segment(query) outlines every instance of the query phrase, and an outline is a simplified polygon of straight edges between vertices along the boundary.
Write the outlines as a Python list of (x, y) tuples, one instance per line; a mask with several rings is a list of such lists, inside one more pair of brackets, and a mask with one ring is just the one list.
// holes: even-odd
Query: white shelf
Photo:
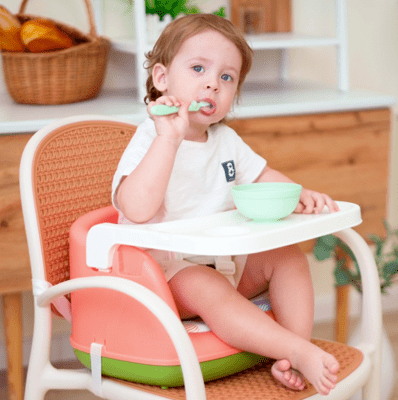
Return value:
[(292, 33), (268, 33), (270, 34), (248, 35), (247, 34), (246, 39), (252, 48), (254, 50), (281, 49), (285, 49), (305, 47), (334, 46), (337, 46), (339, 43), (338, 39), (333, 37), (322, 37), (307, 35)]
[(279, 82), (257, 83), (246, 83), (243, 88), (240, 101), (237, 106), (235, 106), (231, 115), (237, 118), (247, 118), (264, 117), (318, 113), (341, 112), (356, 110), (373, 109), (391, 107), (397, 102), (394, 96), (387, 95), (366, 91), (354, 90), (346, 92), (340, 90), (334, 87), (327, 87), (308, 82), (278, 81)]
[[(323, 37), (291, 33), (268, 33), (270, 34), (246, 35), (246, 39), (253, 50), (288, 49), (294, 48), (311, 47), (336, 46), (340, 43), (336, 37)], [(117, 39), (112, 39), (112, 46), (115, 50), (133, 54), (136, 54), (137, 48), (135, 39), (131, 38), (119, 38)], [(151, 50), (154, 44), (148, 44), (145, 48), (145, 53)]]
[[(238, 118), (248, 118), (304, 114), (327, 112), (342, 112), (350, 110), (358, 110), (391, 107), (397, 100), (392, 96), (363, 91), (356, 91), (342, 92), (337, 89), (307, 83), (289, 82), (260, 83), (248, 83), (244, 86), (239, 104), (235, 106), (231, 116)], [(58, 119), (66, 117), (91, 114), (121, 118), (136, 124), (140, 123), (147, 117), (146, 106), (139, 100), (134, 89), (104, 89), (96, 99), (78, 103), (54, 106), (45, 106), (23, 105), (15, 103), (7, 93), (0, 94), (0, 134), (6, 134), (34, 132), (51, 122)]]
[(146, 107), (142, 102), (138, 103), (136, 99), (136, 95), (134, 90), (102, 90), (97, 98), (87, 101), (63, 105), (53, 105), (49, 106), (35, 105), (25, 105), (15, 103), (10, 96), (6, 93), (0, 95), (0, 134), (13, 133), (34, 132), (57, 119), (73, 116), (82, 115), (91, 115), (91, 114), (124, 118), (125, 116), (130, 122), (139, 123), (145, 118), (146, 112)]
[[(255, 35), (246, 35), (247, 39), (254, 51), (274, 49), (278, 49), (282, 50), (282, 59), (280, 71), (280, 79), (286, 79), (288, 75), (288, 66), (287, 57), (288, 49), (294, 48), (328, 46), (336, 46), (337, 86), (340, 91), (348, 91), (349, 86), (347, 36), (346, 0), (335, 0), (335, 20), (336, 32), (335, 37), (328, 37), (305, 35), (292, 32), (286, 33), (274, 33)], [(150, 48), (148, 41), (145, 8), (143, 2), (134, 2), (135, 33), (136, 41), (132, 40), (124, 39), (113, 40), (113, 46), (116, 50), (135, 54), (137, 58), (136, 65), (136, 78), (140, 97), (145, 96), (144, 89), (146, 77), (146, 71), (142, 66), (145, 61), (144, 55)]]

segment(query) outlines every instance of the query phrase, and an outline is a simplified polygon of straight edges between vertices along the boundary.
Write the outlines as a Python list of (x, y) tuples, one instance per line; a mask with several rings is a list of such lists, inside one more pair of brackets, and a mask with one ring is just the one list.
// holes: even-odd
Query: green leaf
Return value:
[(351, 274), (348, 270), (344, 268), (340, 268), (336, 267), (334, 271), (335, 281), (335, 286), (341, 286), (349, 284), (351, 284), (353, 280)]
[(223, 5), (221, 8), (220, 6), (220, 9), (212, 13), (215, 15), (217, 15), (224, 18), (226, 17), (225, 8)]
[(384, 245), (385, 240), (383, 239), (379, 236), (375, 234), (371, 234), (367, 236), (376, 246), (376, 256), (378, 257), (382, 254), (382, 250)]
[(334, 254), (334, 250), (337, 242), (337, 238), (332, 235), (326, 235), (328, 236), (324, 236), (317, 239), (316, 242), (315, 246), (313, 250), (314, 255), (318, 261), (323, 261), (333, 256)]
[(392, 230), (387, 220), (388, 219), (383, 219), (383, 223), (388, 237), (391, 234), (393, 234)]
[(198, 7), (194, 6), (193, 6), (189, 8), (187, 8), (185, 9), (184, 14), (189, 15), (193, 14), (197, 14), (201, 13), (201, 11)]
[(387, 263), (383, 266), (382, 271), (383, 277), (386, 281), (392, 279), (390, 278), (398, 272), (398, 260), (394, 260), (392, 261)]

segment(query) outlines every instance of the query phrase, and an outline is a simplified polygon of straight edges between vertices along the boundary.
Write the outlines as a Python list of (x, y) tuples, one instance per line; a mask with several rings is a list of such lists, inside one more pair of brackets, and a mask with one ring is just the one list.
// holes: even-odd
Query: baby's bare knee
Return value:
[(271, 252), (268, 256), (273, 272), (276, 268), (279, 272), (284, 269), (292, 271), (293, 270), (300, 271), (300, 270), (306, 273), (309, 271), (309, 266), (307, 258), (304, 252), (300, 248), (297, 244), (292, 245), (273, 250)]
[(201, 287), (206, 287), (210, 284), (209, 267), (204, 266), (200, 265), (196, 265), (185, 268), (176, 273), (169, 282), (169, 285), (172, 291), (172, 292), (176, 291), (180, 293), (186, 293), (195, 294), (196, 291), (200, 290)]
[(230, 291), (235, 289), (224, 276), (211, 267), (200, 265), (188, 267), (180, 271), (169, 281), (169, 285), (176, 301), (177, 305), (182, 304), (193, 311), (198, 312), (198, 307), (201, 308), (216, 303), (221, 299)]

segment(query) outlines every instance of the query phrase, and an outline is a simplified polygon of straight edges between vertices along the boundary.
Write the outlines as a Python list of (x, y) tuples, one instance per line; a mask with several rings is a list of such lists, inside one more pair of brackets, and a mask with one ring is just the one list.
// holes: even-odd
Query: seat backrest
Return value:
[[(44, 279), (53, 285), (69, 279), (69, 229), (73, 222), (80, 216), (88, 212), (111, 204), (111, 182), (118, 163), (123, 152), (136, 130), (135, 126), (117, 120), (91, 117), (79, 117), (62, 120), (38, 131), (33, 137), (25, 150), (30, 156), (31, 162), (21, 162), (21, 194), (24, 207), (23, 186), (28, 178), (23, 179), (23, 168), (28, 169), (30, 163), (34, 203), (45, 272)], [(25, 215), (26, 204), (24, 210), (25, 225), (29, 224), (30, 217)], [(35, 271), (32, 264), (32, 274), (35, 279)], [(38, 272), (37, 279), (42, 276)], [(27, 229), (29, 243), (29, 229)]]

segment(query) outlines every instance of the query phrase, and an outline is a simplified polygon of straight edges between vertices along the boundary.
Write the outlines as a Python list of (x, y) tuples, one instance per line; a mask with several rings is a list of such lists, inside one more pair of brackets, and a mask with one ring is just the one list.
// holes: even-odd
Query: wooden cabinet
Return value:
[(31, 135), (0, 135), (0, 294), (3, 298), (5, 335), (7, 351), (8, 383), (8, 394), (10, 400), (23, 400), (22, 345), (22, 292), (31, 289), (31, 276), (28, 252), (21, 207), (19, 187), (19, 164), (23, 150)]
[(17, 134), (15, 135), (0, 135), (0, 249), (0, 294), (16, 292), (20, 292), (31, 288), (31, 280), (29, 260), (26, 239), (22, 214), (19, 187), (19, 166), (22, 153), (25, 146), (31, 136), (30, 134)]

